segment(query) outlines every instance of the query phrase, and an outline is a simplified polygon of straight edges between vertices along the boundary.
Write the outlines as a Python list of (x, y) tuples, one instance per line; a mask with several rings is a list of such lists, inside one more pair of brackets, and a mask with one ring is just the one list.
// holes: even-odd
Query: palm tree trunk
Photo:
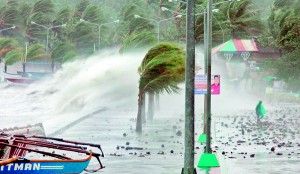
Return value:
[(6, 74), (7, 70), (7, 66), (8, 65), (4, 64), (4, 71)]
[(55, 70), (55, 65), (54, 58), (52, 58), (51, 61), (51, 70), (53, 74)]
[(138, 111), (137, 115), (136, 128), (136, 132), (140, 132), (138, 133), (142, 132), (142, 112), (143, 98), (144, 94), (141, 94), (141, 92), (139, 93), (138, 104)]
[(155, 102), (156, 106), (155, 104), (155, 108), (158, 112), (160, 109), (160, 98), (158, 92), (155, 96)]
[(148, 120), (153, 120), (154, 110), (154, 93), (153, 92), (149, 92), (149, 96), (148, 111)]
[(142, 106), (142, 123), (145, 124), (146, 122), (146, 112), (145, 114), (146, 111), (146, 107), (145, 109), (146, 103), (145, 93), (144, 95), (143, 93)]
[(23, 61), (22, 65), (23, 69), (23, 76), (26, 71), (25, 63)]

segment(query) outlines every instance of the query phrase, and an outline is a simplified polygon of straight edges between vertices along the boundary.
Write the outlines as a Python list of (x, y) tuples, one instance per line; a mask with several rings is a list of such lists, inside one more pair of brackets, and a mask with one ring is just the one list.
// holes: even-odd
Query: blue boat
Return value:
[(89, 157), (85, 159), (79, 160), (30, 160), (23, 158), (11, 158), (0, 162), (0, 173), (7, 174), (7, 173), (16, 174), (62, 174), (60, 173), (67, 174), (75, 174), (83, 172), (87, 167), (92, 157), (92, 152), (91, 152)]
[[(60, 138), (48, 137), (33, 135), (29, 135), (19, 134), (11, 135), (0, 131), (0, 174), (12, 173), (21, 174), (74, 174), (81, 173), (84, 171), (91, 172), (95, 172), (104, 168), (100, 160), (100, 157), (104, 157), (104, 154), (99, 144), (95, 144), (83, 142), (78, 142), (67, 140)], [(96, 158), (100, 166), (96, 169), (92, 170), (87, 169), (87, 168), (92, 157)], [(74, 159), (65, 155), (71, 153), (80, 154), (84, 154), (87, 156), (83, 159)], [(26, 156), (26, 152), (28, 152), (42, 155), (41, 159), (30, 159)], [(100, 150), (101, 153), (94, 153), (90, 150), (87, 150), (88, 147), (96, 148)], [(52, 150), (59, 150), (57, 154)], [(50, 159), (46, 157), (52, 157)]]

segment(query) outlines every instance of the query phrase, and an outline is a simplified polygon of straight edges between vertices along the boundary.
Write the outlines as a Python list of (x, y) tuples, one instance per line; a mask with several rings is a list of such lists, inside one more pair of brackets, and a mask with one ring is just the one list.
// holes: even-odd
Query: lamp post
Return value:
[(218, 167), (220, 166), (217, 159), (215, 154), (212, 154), (211, 145), (211, 66), (212, 36), (212, 0), (208, 0), (207, 5), (207, 26), (206, 24), (207, 30), (207, 35), (205, 38), (207, 41), (206, 51), (207, 53), (207, 86), (206, 107), (207, 111), (206, 124), (206, 144), (205, 153), (201, 155), (200, 159), (198, 163), (198, 167), (206, 167), (204, 168), (211, 167)]
[[(222, 32), (223, 38), (222, 36), (223, 40), (223, 44), (224, 43), (225, 35), (223, 28), (220, 24), (220, 23), (215, 16), (213, 16), (214, 18), (217, 22)], [(195, 14), (195, 16), (197, 16), (203, 14), (204, 14), (204, 18), (205, 18), (207, 11), (206, 13), (206, 8), (205, 8), (201, 5), (195, 5), (198, 6), (202, 7), (203, 12)], [(162, 12), (163, 11), (165, 11), (176, 12), (165, 7), (161, 7)], [(219, 9), (213, 9), (212, 12), (218, 13), (219, 11)], [(229, 1), (225, 1), (221, 3), (217, 3), (213, 5), (217, 5), (222, 4), (226, 2), (231, 2)], [(182, 15), (187, 15), (185, 14), (179, 14)], [(181, 1), (179, 2), (183, 2), (185, 1)], [(204, 21), (204, 25), (206, 25), (205, 23)], [(205, 26), (204, 27), (205, 29)]]
[(174, 17), (164, 19), (160, 20), (157, 21), (157, 20), (145, 18), (138, 15), (134, 15), (135, 18), (139, 18), (155, 22), (157, 25), (157, 29), (158, 27), (157, 32), (157, 40), (159, 44), (160, 40), (160, 23), (164, 21), (171, 20), (169, 19), (181, 18), (182, 16), (183, 15), (178, 15)]
[[(59, 25), (50, 27), (45, 26), (37, 23), (33, 21), (31, 21), (31, 24), (33, 24), (41, 27), (46, 29), (47, 31), (46, 46), (46, 53), (48, 56), (49, 52), (48, 54), (49, 50), (49, 33), (51, 29), (56, 28), (62, 27), (66, 27), (66, 24)], [(52, 72), (54, 72), (54, 59), (52, 59), (51, 62)]]
[[(231, 0), (228, 0), (224, 1), (212, 4), (212, 6), (214, 6), (229, 2), (233, 1)], [(187, 2), (179, 0), (167, 0), (170, 2), (178, 2), (187, 4)], [(196, 4), (194, 5), (197, 6), (201, 6), (202, 8), (206, 8), (202, 6), (204, 5)], [(241, 0), (237, 0), (238, 2)]]
[(84, 22), (88, 23), (92, 25), (94, 25), (98, 27), (98, 48), (100, 51), (101, 39), (101, 28), (102, 26), (114, 23), (119, 23), (120, 21), (121, 20), (116, 20), (111, 22), (99, 24), (93, 23), (89, 21), (83, 20), (85, 19), (80, 19), (80, 22)]
[[(213, 17), (217, 22), (221, 29), (223, 37), (223, 44), (225, 40), (224, 39), (225, 36), (224, 31), (222, 27), (217, 19), (214, 15), (212, 15)], [(212, 7), (226, 3), (234, 1), (232, 0), (226, 0), (228, 1), (224, 1), (212, 4)], [(187, 2), (179, 0), (169, 0), (169, 2), (174, 2), (187, 3)], [(194, 6), (201, 7), (202, 7), (203, 10), (207, 9), (202, 5), (197, 4)], [(212, 12), (217, 12), (220, 10), (218, 9), (212, 9)], [(237, 0), (238, 2), (241, 0)], [(166, 7), (161, 7), (164, 8)], [(170, 11), (169, 9), (168, 11)], [(198, 15), (197, 13), (196, 15)]]
[(15, 29), (15, 26), (14, 26), (0, 30), (0, 34), (2, 31), (13, 29)]
[(207, 107), (206, 105), (207, 110), (206, 129), (206, 146), (205, 153), (207, 153), (211, 154), (212, 150), (211, 152), (211, 128), (211, 59), (212, 41), (212, 0), (209, 0), (207, 6), (207, 38), (206, 36), (207, 42), (207, 48), (206, 46), (207, 52), (207, 94), (206, 101)]
[(67, 25), (65, 24), (60, 25), (49, 27), (45, 26), (37, 23), (33, 21), (31, 21), (31, 24), (33, 24), (41, 27), (46, 29), (47, 31), (46, 46), (46, 51), (47, 55), (48, 53), (49, 45), (48, 47), (49, 41), (49, 31), (54, 28), (64, 27)]
[[(207, 8), (201, 5), (195, 5), (202, 7), (203, 11), (202, 13), (195, 14), (197, 15), (204, 14), (204, 48), (204, 72), (206, 76), (207, 74), (207, 62), (208, 58), (207, 43), (208, 40), (207, 35), (207, 15), (208, 13)], [(200, 143), (206, 142), (206, 130), (207, 130), (206, 126), (207, 108), (207, 94), (205, 94), (204, 97), (204, 113), (203, 134), (201, 134), (198, 140)], [(214, 15), (212, 15), (217, 22), (219, 26), (221, 29), (223, 37), (223, 44), (225, 40), (224, 41), (225, 36), (224, 31), (222, 27), (217, 19)], [(227, 0), (229, 1), (225, 1), (213, 4), (210, 6), (215, 6), (233, 1), (231, 0)], [(162, 11), (165, 11), (176, 12), (169, 9), (165, 7), (161, 7)], [(176, 0), (169, 0), (169, 2), (179, 2), (186, 3), (188, 2)], [(211, 9), (211, 12), (219, 12), (219, 9)], [(187, 14), (182, 14), (185, 15)]]

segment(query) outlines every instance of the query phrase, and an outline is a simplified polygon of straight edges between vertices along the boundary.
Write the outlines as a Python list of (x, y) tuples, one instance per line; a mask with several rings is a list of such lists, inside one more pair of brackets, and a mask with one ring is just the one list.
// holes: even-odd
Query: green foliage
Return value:
[(56, 15), (55, 19), (53, 20), (53, 24), (56, 25), (60, 25), (70, 22), (70, 21), (72, 18), (72, 11), (69, 7), (65, 7), (65, 8), (60, 9)]
[(139, 86), (138, 112), (137, 117), (136, 127), (136, 131), (141, 132), (142, 130), (142, 119), (141, 121), (142, 114), (142, 110), (143, 98), (145, 95), (145, 93), (150, 93), (150, 95), (154, 93), (160, 93), (165, 92), (169, 93), (178, 92), (179, 90), (178, 84), (184, 81), (185, 65), (185, 53), (183, 49), (179, 45), (172, 43), (159, 43), (150, 49), (144, 58), (138, 70), (140, 75)]
[(89, 5), (84, 11), (82, 15), (82, 19), (87, 20), (85, 21), (89, 21), (93, 23), (99, 24), (104, 23), (104, 22), (103, 18), (104, 20), (103, 14), (99, 7), (93, 5)]
[[(104, 23), (104, 19), (103, 12), (100, 8), (99, 6), (92, 5), (89, 1), (85, 0), (81, 0), (77, 5), (75, 10), (72, 24), (72, 28), (69, 28), (68, 35), (70, 39), (75, 45), (78, 49), (80, 54), (87, 55), (93, 53), (94, 45), (95, 44), (98, 48), (99, 46), (99, 25)], [(83, 22), (81, 24), (78, 20), (83, 19), (87, 22)], [(102, 31), (105, 29), (103, 25), (102, 30)], [(105, 34), (101, 34), (102, 37)]]
[(49, 26), (49, 24), (51, 24), (53, 16), (54, 16), (54, 6), (51, 0), (40, 0), (36, 2), (35, 2), (28, 18), (26, 21), (27, 21), (26, 35), (31, 39), (36, 40), (41, 39), (45, 40), (46, 36), (46, 33), (45, 28), (32, 24), (30, 23), (33, 21), (37, 23), (45, 26)]
[(272, 36), (275, 40), (279, 46), (286, 50), (290, 50), (299, 49), (300, 47), (299, 41), (300, 39), (299, 32), (300, 34), (300, 24), (299, 26), (300, 18), (299, 12), (300, 8), (300, 1), (290, 0), (286, 1), (276, 0), (272, 8), (272, 12), (270, 17), (269, 18), (268, 22), (269, 26), (269, 30)]
[(299, 17), (289, 18), (289, 20), (287, 20), (282, 28), (280, 33), (280, 37), (279, 44), (285, 48), (285, 50), (287, 50), (291, 51), (297, 49), (299, 50), (300, 48), (300, 14)]
[(266, 44), (272, 47), (281, 49), (283, 56), (279, 59), (275, 61), (264, 62), (264, 68), (271, 72), (275, 73), (276, 77), (285, 81), (293, 91), (299, 90), (300, 83), (299, 74), (300, 61), (299, 57), (300, 51), (300, 17), (299, 13), (300, 7), (300, 1), (296, 0), (276, 0), (273, 5), (271, 10), (271, 14), (268, 20), (269, 33), (268, 37), (261, 36), (260, 43)]
[(46, 54), (44, 50), (44, 46), (40, 44), (34, 44), (30, 46), (29, 45), (27, 52), (27, 56), (26, 54), (26, 50), (21, 48), (18, 48), (10, 51), (5, 55), (4, 60), (5, 64), (7, 65), (11, 65), (17, 62), (18, 61), (24, 62), (26, 59), (26, 61), (30, 61), (40, 59), (42, 59), (46, 57)]
[(67, 24), (65, 27), (54, 28), (53, 30), (55, 34), (55, 38), (57, 42), (65, 41), (68, 42), (69, 38), (68, 39), (68, 35), (74, 28), (74, 27), (72, 23), (72, 11), (69, 7), (65, 7), (65, 8), (59, 10), (55, 18), (52, 23), (53, 23), (54, 26), (57, 26)]
[(294, 51), (286, 53), (283, 57), (275, 61), (270, 61), (265, 63), (266, 69), (270, 70), (274, 70), (276, 77), (283, 80), (288, 84), (290, 88), (296, 91), (297, 89), (299, 92), (300, 80), (300, 75), (299, 77), (300, 71), (300, 61), (299, 57), (300, 53), (300, 50), (299, 49)]
[(23, 56), (22, 51), (23, 50), (17, 49), (13, 50), (12, 50), (8, 52), (5, 56), (3, 60), (4, 60), (5, 65), (12, 65), (17, 62), (21, 60), (19, 59)]
[(54, 11), (54, 6), (51, 0), (40, 0), (36, 2), (33, 7), (32, 11), (33, 15), (35, 13), (37, 13), (52, 14)]
[(18, 8), (19, 8), (19, 14), (20, 14), (23, 26), (26, 26), (29, 21), (28, 21), (31, 14), (32, 8), (33, 8), (30, 4), (26, 3), (21, 3), (23, 4), (20, 4)]
[(76, 51), (72, 50), (71, 50), (67, 52), (66, 52), (62, 59), (62, 62), (66, 62), (71, 61), (77, 58), (78, 56), (76, 55), (78, 55)]
[(233, 38), (244, 38), (248, 36), (257, 35), (261, 33), (262, 33), (263, 27), (263, 26), (260, 19), (259, 13), (253, 6), (252, 0), (243, 0), (241, 1), (233, 1), (229, 3), (224, 3), (224, 4), (220, 6), (220, 12), (215, 14), (215, 15), (219, 21), (221, 21), (222, 25), (225, 25), (224, 29), (230, 32)]
[(63, 43), (59, 43), (54, 49), (51, 53), (51, 58), (55, 60), (55, 61), (62, 62), (66, 62), (64, 61), (69, 60), (76, 56), (75, 47), (75, 45), (71, 43), (65, 42), (61, 42)]
[(185, 53), (183, 49), (179, 46), (173, 43), (160, 43), (149, 50), (143, 60), (139, 69), (140, 77), (139, 86), (140, 94), (147, 92), (152, 92), (156, 93), (167, 92), (167, 93), (178, 92), (179, 89), (178, 84), (184, 81), (185, 63)]
[(0, 51), (7, 48), (15, 48), (19, 47), (19, 42), (18, 44), (17, 40), (10, 38), (0, 38)]
[[(70, 41), (73, 42), (80, 53), (84, 55), (89, 54), (90, 54), (93, 52), (94, 44), (97, 43), (98, 43), (98, 33), (96, 33), (97, 29), (92, 25), (85, 23), (79, 23), (77, 26), (76, 24), (70, 33), (69, 34)], [(95, 31), (96, 32), (91, 32), (91, 31)]]
[(5, 24), (6, 25), (18, 24), (19, 22), (20, 17), (17, 9), (15, 6), (6, 6), (2, 7), (0, 11), (0, 15), (1, 25)]
[(155, 44), (157, 41), (156, 35), (148, 31), (143, 31), (141, 32), (137, 32), (133, 33), (129, 36), (125, 38), (123, 42), (123, 46), (121, 47), (120, 52), (123, 52), (128, 51), (133, 49), (147, 47)]
[(131, 35), (132, 33), (136, 32), (140, 32), (145, 30), (150, 31), (154, 29), (154, 25), (156, 24), (151, 21), (143, 19), (137, 18), (135, 18), (135, 15), (143, 16), (147, 16), (146, 13), (146, 12), (143, 7), (147, 8), (139, 1), (135, 2), (136, 1), (130, 1), (130, 3), (124, 5), (121, 10), (120, 15), (120, 20), (122, 21), (122, 25), (120, 25), (117, 31), (120, 38), (124, 38)]
[(83, 13), (90, 4), (90, 1), (88, 0), (81, 0), (76, 6), (75, 8), (74, 17), (78, 19), (79, 19), (81, 18)]
[[(41, 59), (46, 58), (47, 56), (46, 54), (44, 45), (40, 44), (35, 44), (31, 45), (28, 47), (27, 58), (26, 57), (27, 61)], [(25, 51), (24, 54), (25, 56)]]

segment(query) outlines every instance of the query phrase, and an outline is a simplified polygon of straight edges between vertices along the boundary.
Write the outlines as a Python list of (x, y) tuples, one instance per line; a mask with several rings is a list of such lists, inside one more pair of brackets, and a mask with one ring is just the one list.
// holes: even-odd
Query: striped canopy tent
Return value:
[(250, 56), (252, 51), (253, 52), (257, 52), (259, 51), (256, 44), (255, 44), (254, 40), (250, 39), (246, 40), (247, 39), (232, 39), (214, 48), (212, 51), (213, 54), (219, 53), (223, 53), (227, 60), (230, 61), (230, 60), (233, 56), (234, 55), (241, 55), (245, 62)]

